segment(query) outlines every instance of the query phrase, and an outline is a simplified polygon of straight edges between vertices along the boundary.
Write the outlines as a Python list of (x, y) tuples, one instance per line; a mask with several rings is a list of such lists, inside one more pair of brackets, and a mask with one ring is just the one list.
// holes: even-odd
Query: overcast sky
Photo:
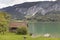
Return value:
[[(17, 4), (19, 4), (25, 2), (29, 2), (40, 1), (51, 1), (51, 0), (0, 0), (0, 8), (1, 8), (14, 5)], [(57, 0), (53, 0), (52, 1), (56, 1)]]

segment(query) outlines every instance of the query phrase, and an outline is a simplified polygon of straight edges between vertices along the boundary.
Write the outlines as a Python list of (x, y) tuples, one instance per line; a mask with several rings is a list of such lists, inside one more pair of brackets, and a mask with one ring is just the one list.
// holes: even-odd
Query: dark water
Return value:
[(60, 35), (60, 23), (58, 22), (43, 22), (39, 23), (41, 22), (37, 22), (35, 23), (29, 23), (29, 29), (28, 29), (30, 33), (37, 34), (44, 34), (48, 33), (54, 35)]

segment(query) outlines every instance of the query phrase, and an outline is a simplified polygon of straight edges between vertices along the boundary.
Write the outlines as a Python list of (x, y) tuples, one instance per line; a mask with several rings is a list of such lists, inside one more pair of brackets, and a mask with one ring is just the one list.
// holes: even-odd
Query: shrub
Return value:
[(6, 12), (0, 11), (0, 33), (6, 34), (5, 33), (8, 29), (9, 23), (11, 19), (11, 15)]
[(3, 35), (6, 31), (6, 27), (5, 26), (0, 24), (0, 33), (3, 33)]
[(26, 35), (27, 33), (27, 27), (19, 27), (18, 29), (17, 27), (17, 31), (16, 34)]

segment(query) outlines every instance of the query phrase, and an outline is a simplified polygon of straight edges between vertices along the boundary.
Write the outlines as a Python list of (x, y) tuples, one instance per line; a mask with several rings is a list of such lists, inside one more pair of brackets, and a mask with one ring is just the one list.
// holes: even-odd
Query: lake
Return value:
[(60, 22), (30, 22), (28, 23), (29, 27), (28, 26), (29, 33), (38, 34), (40, 35), (48, 33), (52, 35), (59, 35), (60, 37)]

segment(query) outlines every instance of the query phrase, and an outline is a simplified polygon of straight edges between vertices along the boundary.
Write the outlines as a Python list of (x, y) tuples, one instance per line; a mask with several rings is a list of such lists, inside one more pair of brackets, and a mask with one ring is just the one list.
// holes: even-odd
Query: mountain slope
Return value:
[(51, 1), (41, 1), (39, 2), (27, 2), (20, 4), (19, 4), (12, 6), (1, 9), (0, 10), (10, 13), (12, 16), (12, 18), (18, 19), (31, 18), (37, 15), (38, 13), (39, 15), (38, 16), (47, 14), (52, 11), (60, 11), (60, 1), (53, 1), (55, 2)]

